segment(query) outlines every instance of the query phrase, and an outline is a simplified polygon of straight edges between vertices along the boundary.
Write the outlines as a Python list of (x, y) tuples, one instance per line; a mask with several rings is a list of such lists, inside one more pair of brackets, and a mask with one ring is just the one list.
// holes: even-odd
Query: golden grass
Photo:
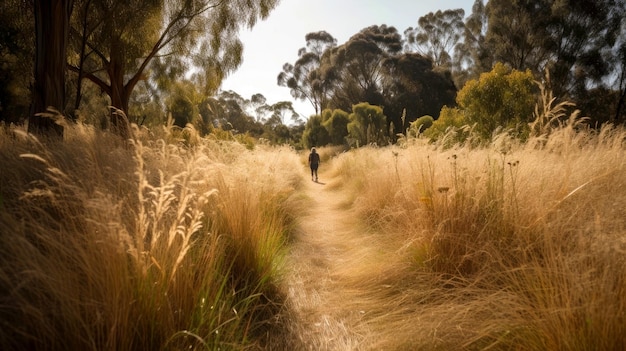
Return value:
[(17, 129), (0, 135), (0, 303), (0, 349), (66, 350), (71, 349), (151, 349), (504, 350), (617, 350), (626, 348), (626, 217), (626, 130), (606, 127), (595, 132), (569, 122), (522, 143), (500, 135), (490, 146), (445, 148), (418, 140), (406, 140), (402, 146), (351, 150), (321, 148), (320, 184), (307, 181), (306, 155), (287, 148), (273, 148), (200, 137), (191, 129), (135, 130), (134, 142), (129, 144), (81, 125), (68, 128), (65, 141), (39, 142)]
[(65, 142), (40, 142), (18, 130), (3, 133), (0, 137), (0, 161), (4, 168), (0, 174), (0, 292), (0, 349), (67, 350), (108, 349), (122, 350), (263, 348), (282, 327), (275, 319), (284, 297), (277, 287), (283, 267), (283, 251), (294, 223), (299, 201), (293, 196), (301, 181), (301, 165), (297, 155), (286, 148), (248, 150), (239, 144), (198, 138), (192, 129), (185, 130), (186, 138), (180, 139), (165, 129), (158, 138), (136, 129), (136, 140), (130, 145), (81, 125), (68, 129)]
[(581, 131), (565, 126), (540, 139), (523, 144), (501, 137), (488, 148), (459, 147), (445, 150), (416, 140), (401, 148), (364, 148), (342, 155), (334, 161), (340, 183), (348, 187), (355, 211), (377, 234), (385, 252), (378, 267), (365, 272), (359, 268), (347, 268), (355, 286), (366, 293), (345, 309), (374, 309), (361, 327), (376, 331), (363, 345), (362, 349), (453, 350), (513, 349), (518, 350), (613, 350), (626, 348), (626, 255), (626, 219), (623, 214), (626, 206), (626, 131), (605, 127), (600, 131)]

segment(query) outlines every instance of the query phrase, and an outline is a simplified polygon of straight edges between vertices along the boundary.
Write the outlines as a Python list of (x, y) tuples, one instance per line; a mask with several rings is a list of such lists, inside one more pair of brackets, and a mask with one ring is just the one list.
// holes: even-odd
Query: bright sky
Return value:
[(306, 45), (305, 34), (323, 30), (335, 37), (340, 45), (362, 29), (372, 25), (383, 25), (393, 26), (402, 34), (408, 27), (416, 27), (418, 18), (430, 12), (442, 10), (463, 8), (467, 17), (475, 0), (287, 0), (281, 0), (280, 4), (270, 14), (266, 20), (258, 23), (251, 31), (243, 31), (240, 37), (244, 44), (244, 54), (243, 63), (240, 68), (223, 82), (221, 90), (232, 90), (248, 100), (253, 94), (260, 93), (266, 97), (268, 105), (281, 101), (293, 101), (295, 110), (306, 118), (315, 112), (308, 101), (296, 101), (291, 97), (289, 88), (277, 86), (277, 77), (285, 63), (296, 63), (298, 50)]

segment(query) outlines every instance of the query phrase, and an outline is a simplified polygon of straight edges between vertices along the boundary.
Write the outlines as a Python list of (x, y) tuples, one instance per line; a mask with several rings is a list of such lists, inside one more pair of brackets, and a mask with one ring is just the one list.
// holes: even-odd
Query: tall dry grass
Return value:
[(280, 321), (275, 318), (283, 297), (277, 285), (283, 268), (282, 259), (300, 200), (293, 195), (301, 183), (301, 163), (296, 154), (287, 148), (258, 148), (250, 150), (240, 144), (199, 138), (193, 129), (152, 131), (135, 130), (136, 138), (132, 144), (123, 143), (117, 138), (78, 124), (66, 130), (66, 140), (62, 142), (37, 140), (18, 130), (4, 131), (0, 138), (0, 329), (0, 350), (82, 350), (259, 349), (281, 332)]
[(626, 348), (626, 156), (626, 130), (606, 127), (598, 131), (586, 130), (572, 120), (523, 144), (500, 135), (489, 147), (477, 148), (463, 146), (447, 149), (418, 140), (409, 141), (403, 148), (362, 148), (342, 155), (334, 161), (335, 186), (349, 190), (354, 208), (362, 219), (378, 233), (383, 253), (378, 267), (360, 273), (354, 284), (369, 284), (373, 293), (346, 309), (357, 310), (368, 304), (367, 329), (377, 331), (365, 349), (450, 350), (620, 350)]

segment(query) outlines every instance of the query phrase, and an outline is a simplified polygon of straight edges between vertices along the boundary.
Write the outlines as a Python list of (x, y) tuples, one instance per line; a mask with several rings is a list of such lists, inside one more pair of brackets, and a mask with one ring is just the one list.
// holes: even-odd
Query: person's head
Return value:
[(316, 153), (316, 148), (314, 147), (312, 147), (311, 150), (312, 153)]

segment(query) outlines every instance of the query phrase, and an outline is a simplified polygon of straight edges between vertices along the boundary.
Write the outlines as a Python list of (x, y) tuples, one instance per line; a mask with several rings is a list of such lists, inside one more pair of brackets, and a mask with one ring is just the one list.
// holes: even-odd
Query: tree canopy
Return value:
[(323, 107), (327, 104), (329, 85), (322, 76), (319, 69), (322, 54), (327, 50), (336, 46), (337, 42), (335, 38), (325, 31), (309, 33), (305, 36), (306, 46), (300, 49), (298, 53), (298, 59), (294, 64), (284, 63), (283, 70), (278, 76), (277, 80), (279, 86), (285, 86), (289, 88), (292, 96), (297, 99), (308, 100), (314, 108), (316, 114), (320, 113)]
[(440, 11), (432, 12), (418, 19), (418, 27), (414, 28), (410, 27), (405, 32), (407, 51), (418, 53), (431, 59), (434, 65), (438, 67), (449, 67), (451, 64), (453, 50), (460, 41), (464, 31), (465, 27), (463, 20), (466, 12), (462, 9)]
[[(184, 1), (147, 1), (122, 0), (104, 1), (95, 0), (86, 2), (80, 15), (89, 26), (80, 32), (88, 50), (81, 58), (80, 65), (72, 65), (72, 69), (98, 86), (110, 96), (112, 106), (128, 113), (130, 96), (138, 82), (143, 79), (148, 79), (148, 67), (153, 62), (160, 71), (153, 79), (165, 74), (170, 78), (183, 76), (189, 65), (197, 66), (201, 73), (197, 77), (207, 92), (214, 92), (219, 86), (223, 78), (240, 65), (243, 47), (237, 35), (241, 25), (254, 26), (258, 17), (265, 18), (277, 4), (277, 0), (235, 1), (204, 0)], [(124, 133), (124, 122), (114, 118), (113, 123)]]
[[(240, 65), (243, 47), (237, 35), (242, 26), (252, 27), (259, 18), (266, 18), (279, 0), (235, 0), (231, 1), (211, 0), (173, 1), (154, 0), (148, 1), (124, 0), (65, 0), (43, 1), (34, 1), (31, 9), (26, 8), (17, 17), (33, 24), (35, 54), (33, 58), (33, 96), (31, 116), (51, 106), (65, 114), (68, 100), (66, 76), (76, 82), (76, 107), (79, 103), (83, 78), (89, 80), (109, 96), (111, 106), (124, 113), (111, 113), (111, 122), (123, 136), (128, 136), (128, 124), (123, 116), (129, 114), (131, 95), (138, 83), (147, 80), (162, 87), (175, 78), (181, 79), (190, 69), (195, 68), (194, 80), (207, 95), (216, 92), (223, 78)], [(10, 18), (3, 35), (0, 50), (18, 52), (18, 48), (4, 48), (7, 43), (17, 38), (16, 29), (25, 28), (18, 19)], [(45, 126), (49, 119), (32, 119), (30, 128)], [(12, 8), (13, 2), (9, 1), (0, 5), (3, 10)], [(9, 102), (10, 94), (5, 94), (3, 105)], [(74, 77), (66, 75), (68, 69), (76, 73)]]
[[(267, 102), (261, 93), (248, 99), (222, 96), (219, 90), (222, 80), (241, 64), (243, 45), (237, 36), (240, 28), (253, 25), (277, 6), (279, 0), (192, 0), (188, 1), (88, 0), (19, 1), (9, 0), (0, 3), (0, 120), (19, 123), (29, 118), (31, 131), (60, 133), (60, 126), (52, 119), (38, 115), (50, 106), (71, 119), (84, 118), (87, 109), (113, 107), (106, 124), (126, 138), (129, 133), (129, 123), (165, 124), (164, 117), (170, 112), (178, 126), (191, 122), (208, 129), (212, 125), (239, 125), (236, 130), (274, 139), (279, 131), (285, 136), (292, 126), (304, 124), (291, 101)], [(325, 129), (312, 133), (319, 142), (345, 142), (343, 113), (354, 114), (354, 106), (365, 103), (382, 109), (386, 125), (381, 129), (391, 141), (398, 133), (405, 133), (413, 121), (428, 114), (436, 121), (444, 108), (449, 112), (464, 100), (464, 114), (473, 99), (485, 98), (471, 94), (457, 98), (457, 90), (480, 81), (481, 74), (507, 68), (530, 75), (534, 80), (543, 81), (559, 101), (572, 101), (597, 125), (607, 122), (620, 123), (625, 122), (626, 72), (626, 0), (475, 0), (471, 12), (466, 15), (464, 9), (447, 9), (416, 16), (417, 25), (400, 31), (390, 24), (368, 25), (341, 44), (326, 30), (308, 33), (295, 61), (284, 64), (276, 83), (289, 89), (293, 99), (310, 101), (316, 115), (326, 114), (325, 110), (336, 111), (307, 126)], [(228, 113), (211, 119), (211, 108)], [(495, 123), (504, 128), (507, 122), (501, 120)], [(552, 79), (543, 80), (547, 71)]]
[(480, 79), (469, 81), (458, 94), (457, 101), (460, 109), (464, 111), (465, 123), (469, 125), (475, 125), (477, 133), (484, 139), (489, 140), (495, 131), (509, 129), (514, 130), (518, 135), (527, 133), (528, 125), (532, 120), (535, 103), (536, 87), (530, 70), (522, 71), (514, 70), (498, 62), (491, 72), (481, 74)]

